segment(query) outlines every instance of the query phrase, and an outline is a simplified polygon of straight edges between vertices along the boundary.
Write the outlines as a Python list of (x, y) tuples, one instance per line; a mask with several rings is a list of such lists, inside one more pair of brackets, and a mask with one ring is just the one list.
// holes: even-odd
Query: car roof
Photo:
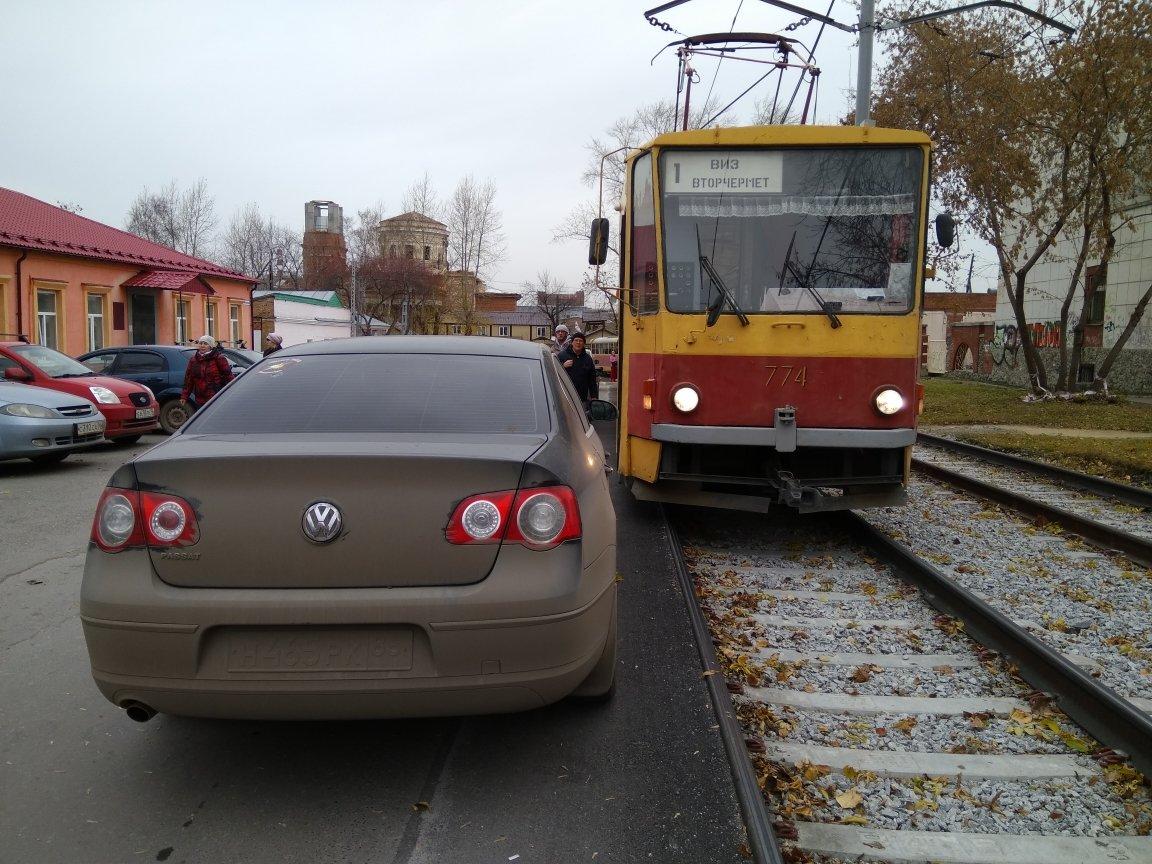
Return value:
[(102, 348), (87, 352), (79, 356), (86, 357), (98, 354), (120, 352), (130, 350), (143, 350), (164, 353), (184, 352), (195, 349), (190, 346), (147, 344), (140, 345), (106, 346)]
[(272, 358), (326, 354), (391, 353), (408, 354), (444, 354), (477, 355), (539, 359), (548, 352), (547, 346), (520, 340), (507, 338), (478, 336), (431, 336), (427, 335), (407, 336), (394, 335), (390, 336), (371, 336), (333, 339), (300, 344), (275, 353)]

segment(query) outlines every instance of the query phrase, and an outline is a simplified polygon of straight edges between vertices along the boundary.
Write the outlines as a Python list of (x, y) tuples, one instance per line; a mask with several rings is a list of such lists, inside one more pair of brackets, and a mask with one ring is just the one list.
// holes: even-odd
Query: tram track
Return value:
[(1119, 551), (1146, 567), (1152, 566), (1152, 492), (1006, 454), (934, 436), (920, 435), (920, 443), (912, 462), (917, 471), (987, 499), (1012, 508), (1028, 516), (1056, 523), (1104, 549)]
[[(734, 767), (742, 761), (765, 788), (764, 797), (736, 779), (746, 820), (755, 861), (778, 861), (779, 847), (758, 848), (757, 842), (776, 837), (766, 826), (770, 818), (784, 839), (783, 860), (919, 860), (970, 862), (1152, 861), (1152, 841), (1138, 835), (1144, 813), (1152, 828), (1152, 803), (1132, 763), (1112, 764), (1111, 749), (1092, 759), (1096, 739), (1130, 753), (1145, 774), (1152, 768), (1152, 718), (1084, 672), (1082, 659), (1064, 656), (915, 555), (852, 515), (798, 521), (762, 531), (763, 517), (675, 510), (670, 529), (681, 578), (712, 630), (701, 651), (722, 728), (728, 727), (729, 751)], [(1137, 795), (1138, 806), (1124, 800), (1120, 789)], [(1068, 718), (1076, 715), (1087, 732)]]

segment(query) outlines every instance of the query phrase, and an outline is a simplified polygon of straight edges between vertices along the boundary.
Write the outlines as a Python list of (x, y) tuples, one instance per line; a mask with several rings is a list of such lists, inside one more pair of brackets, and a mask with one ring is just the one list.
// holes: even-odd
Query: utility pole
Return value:
[(855, 116), (857, 126), (874, 126), (870, 116), (870, 105), (874, 39), (875, 35), (874, 0), (861, 0), (858, 34), (859, 38), (856, 104)]

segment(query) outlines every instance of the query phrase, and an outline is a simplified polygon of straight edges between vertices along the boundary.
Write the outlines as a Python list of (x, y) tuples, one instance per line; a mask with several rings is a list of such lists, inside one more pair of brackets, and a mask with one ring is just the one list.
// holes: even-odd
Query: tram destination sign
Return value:
[(663, 160), (663, 185), (665, 193), (694, 194), (756, 194), (781, 193), (782, 186), (783, 154), (779, 152), (740, 150), (726, 151), (675, 151), (666, 154)]

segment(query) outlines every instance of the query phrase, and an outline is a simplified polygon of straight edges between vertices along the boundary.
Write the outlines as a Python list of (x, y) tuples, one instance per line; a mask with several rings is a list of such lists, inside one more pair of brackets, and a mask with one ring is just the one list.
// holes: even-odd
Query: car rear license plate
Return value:
[(91, 421), (82, 423), (75, 424), (75, 437), (84, 436), (104, 432), (105, 424), (101, 421)]
[(263, 633), (244, 632), (232, 634), (228, 641), (228, 672), (339, 672), (408, 670), (412, 665), (412, 631), (405, 629), (378, 630), (278, 631)]
[(136, 419), (146, 419), (155, 417), (155, 412), (153, 408), (138, 408), (135, 413)]

